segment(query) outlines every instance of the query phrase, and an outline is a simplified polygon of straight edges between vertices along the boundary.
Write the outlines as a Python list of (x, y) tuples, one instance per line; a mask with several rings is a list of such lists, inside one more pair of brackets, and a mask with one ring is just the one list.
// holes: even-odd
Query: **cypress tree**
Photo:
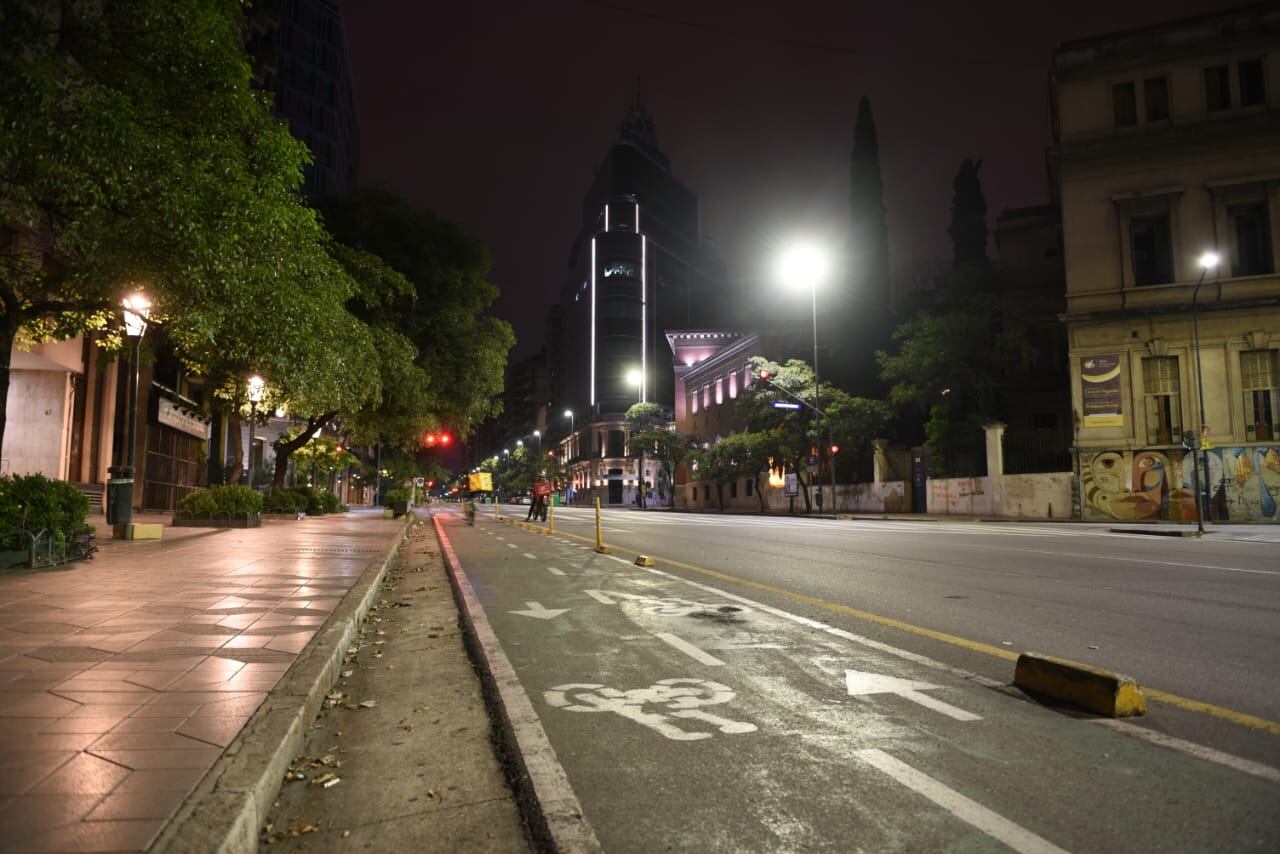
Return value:
[(852, 218), (851, 263), (855, 274), (853, 283), (856, 296), (856, 302), (872, 310), (886, 313), (890, 310), (891, 296), (889, 272), (886, 210), (883, 199), (883, 187), (876, 130), (869, 99), (864, 95), (859, 102), (851, 161), (851, 206)]
[(957, 270), (970, 264), (984, 264), (988, 262), (987, 249), (988, 228), (985, 220), (987, 208), (978, 173), (983, 162), (966, 159), (961, 165), (953, 183), (954, 192), (951, 213), (951, 222), (947, 231), (953, 242), (953, 269)]

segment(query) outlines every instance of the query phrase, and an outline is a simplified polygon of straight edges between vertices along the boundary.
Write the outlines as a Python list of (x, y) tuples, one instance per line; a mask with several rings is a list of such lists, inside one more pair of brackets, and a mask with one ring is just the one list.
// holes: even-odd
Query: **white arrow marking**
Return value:
[(528, 610), (518, 611), (511, 611), (510, 613), (528, 616), (540, 619), (549, 620), (566, 612), (571, 609), (550, 609), (546, 608), (537, 602), (526, 602)]
[(846, 669), (846, 683), (847, 691), (850, 696), (859, 696), (885, 693), (898, 695), (957, 720), (964, 721), (982, 720), (981, 716), (976, 715), (936, 699), (920, 692), (941, 687), (929, 683), (913, 681), (885, 675)]
[(1027, 854), (1065, 854), (1064, 850), (957, 792), (879, 749), (864, 749), (855, 752), (859, 758), (971, 825), (1015, 850)]
[(615, 601), (600, 591), (588, 589), (583, 591), (589, 596), (599, 603), (607, 605), (616, 605)]

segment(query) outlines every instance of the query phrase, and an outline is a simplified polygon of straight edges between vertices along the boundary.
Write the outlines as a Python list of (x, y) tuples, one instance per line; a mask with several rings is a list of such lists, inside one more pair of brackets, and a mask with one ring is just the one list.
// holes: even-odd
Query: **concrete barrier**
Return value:
[(1014, 684), (1025, 691), (1063, 701), (1108, 717), (1123, 717), (1144, 715), (1146, 711), (1145, 699), (1140, 688), (1132, 678), (1099, 668), (1032, 652), (1021, 653), (1016, 662)]

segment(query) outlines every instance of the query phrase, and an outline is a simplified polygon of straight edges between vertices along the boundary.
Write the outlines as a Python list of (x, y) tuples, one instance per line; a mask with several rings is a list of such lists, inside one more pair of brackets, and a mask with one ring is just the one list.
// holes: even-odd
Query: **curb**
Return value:
[[(1156, 527), (1140, 528), (1117, 528), (1113, 527), (1107, 529), (1109, 533), (1136, 534), (1140, 534), (1156, 536), (1177, 537), (1196, 537), (1200, 536), (1199, 532), (1180, 529), (1163, 529)], [(1208, 534), (1212, 532), (1206, 530), (1204, 533)]]
[(217, 852), (221, 854), (249, 854), (259, 849), (259, 832), (281, 787), (291, 759), (301, 751), (307, 727), (311, 724), (342, 666), (342, 660), (368, 610), (380, 594), (381, 585), (416, 516), (410, 513), (390, 549), (374, 558), (319, 631), (160, 834), (150, 850), (157, 852)]
[(432, 519), (460, 615), (465, 639), (493, 717), (508, 775), (527, 825), (537, 844), (545, 850), (567, 852), (599, 852), (603, 849), (583, 811), (529, 698), (504, 652), (438, 518), (433, 515)]
[(1037, 653), (1025, 652), (1018, 657), (1015, 669), (1014, 684), (1025, 691), (1070, 703), (1099, 714), (1117, 718), (1144, 715), (1146, 711), (1146, 703), (1140, 687), (1132, 678), (1106, 670)]

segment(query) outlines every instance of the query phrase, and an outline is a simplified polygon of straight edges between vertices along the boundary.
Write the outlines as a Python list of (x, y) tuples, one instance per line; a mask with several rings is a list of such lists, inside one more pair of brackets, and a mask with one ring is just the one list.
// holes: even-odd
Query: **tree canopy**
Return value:
[(249, 66), (241, 44), (242, 9), (236, 0), (67, 4), (43, 0), (3, 0), (0, 23), (0, 177), (0, 407), (4, 406), (11, 346), (15, 340), (51, 340), (99, 329), (108, 345), (119, 338), (111, 323), (123, 294), (139, 288), (149, 295), (178, 358), (229, 397), (239, 394), (235, 375), (254, 370), (270, 377), (273, 395), (301, 411), (355, 410), (380, 394), (372, 336), (345, 310), (354, 283), (327, 251), (327, 239), (314, 214), (297, 196), (308, 151), (270, 112), (268, 96), (251, 90)]

